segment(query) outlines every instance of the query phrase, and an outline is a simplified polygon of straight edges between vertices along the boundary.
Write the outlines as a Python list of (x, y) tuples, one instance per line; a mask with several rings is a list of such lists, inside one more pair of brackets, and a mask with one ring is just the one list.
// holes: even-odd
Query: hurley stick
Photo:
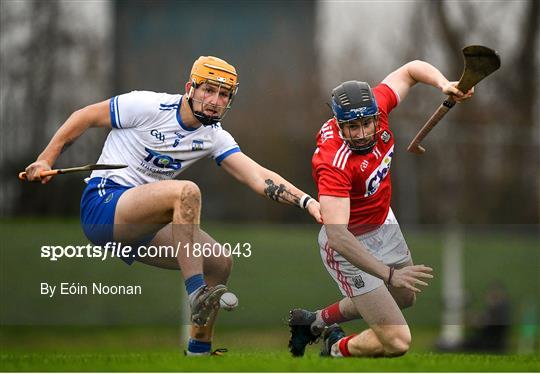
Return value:
[[(473, 87), (483, 79), (495, 71), (500, 67), (500, 58), (496, 51), (486, 47), (473, 45), (463, 48), (463, 52), (465, 67), (462, 75), (457, 87), (461, 92), (466, 93)], [(410, 153), (423, 154), (426, 150), (419, 144), (455, 104), (455, 100), (450, 96), (448, 97), (433, 114), (417, 134), (410, 144), (407, 149)]]

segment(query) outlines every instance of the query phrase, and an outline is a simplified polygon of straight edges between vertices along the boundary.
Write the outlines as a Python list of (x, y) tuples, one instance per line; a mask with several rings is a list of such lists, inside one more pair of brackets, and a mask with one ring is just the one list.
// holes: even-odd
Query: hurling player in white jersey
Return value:
[[(207, 243), (213, 248), (220, 245), (200, 228), (201, 193), (196, 184), (186, 180), (173, 180), (176, 176), (199, 159), (211, 157), (232, 176), (259, 194), (279, 202), (305, 209), (317, 222), (321, 222), (319, 203), (274, 172), (263, 167), (241, 152), (233, 137), (221, 127), (220, 122), (230, 108), (239, 87), (235, 68), (224, 60), (214, 57), (202, 56), (194, 62), (184, 95), (173, 95), (143, 91), (136, 91), (85, 107), (73, 113), (59, 129), (37, 160), (26, 168), (29, 180), (47, 183), (51, 177), (40, 179), (40, 171), (50, 170), (64, 148), (75, 140), (90, 127), (102, 127), (111, 129), (98, 162), (129, 165), (126, 169), (94, 171), (88, 181), (81, 200), (81, 223), (86, 236), (95, 244), (102, 245), (110, 241), (148, 245), (177, 247), (178, 243)], [(211, 256), (195, 256), (187, 250), (180, 250), (176, 257), (139, 257), (133, 253), (123, 260), (130, 264), (135, 260), (158, 267), (181, 270), (190, 302), (192, 327), (187, 349), (189, 355), (210, 355), (214, 323), (222, 294), (227, 292), (226, 284), (232, 267), (232, 258), (223, 251), (214, 251)]]
[[(313, 343), (322, 335), (323, 345), (320, 355), (333, 357), (364, 356), (398, 356), (407, 353), (411, 343), (410, 330), (400, 310), (414, 304), (418, 286), (427, 286), (427, 280), (431, 278), (432, 269), (423, 265), (413, 265), (411, 255), (390, 205), (391, 193), (390, 170), (394, 149), (393, 135), (388, 122), (388, 115), (407, 95), (412, 86), (419, 82), (439, 88), (444, 94), (451, 95), (459, 102), (472, 96), (472, 90), (463, 95), (456, 87), (458, 82), (449, 82), (438, 69), (423, 61), (412, 61), (388, 75), (383, 82), (372, 89), (367, 83), (356, 81), (343, 82), (332, 91), (332, 108), (334, 117), (323, 126), (318, 136), (317, 147), (312, 162), (314, 178), (317, 184), (324, 225), (319, 235), (321, 254), (325, 266), (345, 298), (316, 312), (296, 308), (290, 312), (289, 323), (291, 328), (290, 351), (295, 356), (303, 356), (307, 344)], [(370, 327), (358, 334), (346, 335), (338, 323), (362, 318)]]

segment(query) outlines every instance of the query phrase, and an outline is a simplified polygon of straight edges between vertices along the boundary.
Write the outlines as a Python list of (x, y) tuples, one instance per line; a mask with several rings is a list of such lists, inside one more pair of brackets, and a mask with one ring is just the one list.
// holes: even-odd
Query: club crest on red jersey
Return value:
[(387, 131), (385, 130), (380, 134), (381, 139), (385, 144), (389, 142), (391, 138), (391, 134)]

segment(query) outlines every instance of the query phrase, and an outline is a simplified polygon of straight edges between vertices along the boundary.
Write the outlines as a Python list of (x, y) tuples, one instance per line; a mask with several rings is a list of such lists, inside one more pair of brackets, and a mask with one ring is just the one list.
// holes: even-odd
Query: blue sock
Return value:
[(192, 276), (186, 280), (185, 281), (185, 285), (188, 295), (190, 295), (202, 287), (206, 285), (204, 279), (202, 272), (201, 274), (197, 274)]
[(211, 350), (211, 343), (209, 342), (204, 342), (200, 341), (190, 338), (188, 342), (188, 351), (194, 353), (203, 353), (210, 352)]

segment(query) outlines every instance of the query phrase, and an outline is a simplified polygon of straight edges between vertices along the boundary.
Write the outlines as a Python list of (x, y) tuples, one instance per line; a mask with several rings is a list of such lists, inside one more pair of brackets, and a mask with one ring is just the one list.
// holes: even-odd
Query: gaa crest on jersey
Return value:
[(390, 169), (394, 148), (393, 144), (392, 146), (382, 159), (379, 165), (369, 176), (366, 181), (366, 191), (364, 197), (368, 197), (376, 193), (381, 183), (388, 174)]
[(384, 130), (381, 134), (381, 139), (385, 144), (389, 142), (391, 138), (391, 134), (386, 130)]
[(154, 137), (161, 142), (164, 142), (165, 140), (165, 135), (159, 131), (155, 129), (154, 129), (150, 131), (150, 134)]
[(192, 151), (204, 150), (204, 141), (202, 140), (193, 140), (192, 143), (191, 147)]

